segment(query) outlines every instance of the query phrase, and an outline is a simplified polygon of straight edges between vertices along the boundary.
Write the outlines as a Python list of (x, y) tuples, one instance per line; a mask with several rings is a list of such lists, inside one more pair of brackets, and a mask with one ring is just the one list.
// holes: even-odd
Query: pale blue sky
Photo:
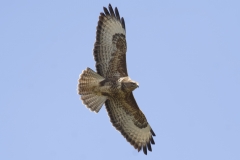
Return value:
[[(189, 1), (185, 0), (151, 1), (83, 1), (79, 0), (59, 1), (0, 1), (0, 8), (0, 151), (0, 160), (57, 160), (112, 159), (116, 160), (129, 159), (194, 160), (240, 160), (240, 8), (240, 1), (222, 0), (203, 0)], [(115, 7), (117, 6), (121, 16), (125, 17), (128, 44), (127, 61), (129, 75), (140, 84), (140, 88), (135, 90), (134, 94), (139, 106), (146, 116), (157, 136), (155, 138), (156, 145), (152, 146), (153, 151), (146, 156), (142, 152), (138, 153), (111, 125), (104, 106), (99, 114), (91, 113), (80, 101), (76, 89), (78, 76), (87, 66), (95, 70), (95, 64), (92, 53), (98, 18), (103, 6), (108, 6), (109, 2)]]

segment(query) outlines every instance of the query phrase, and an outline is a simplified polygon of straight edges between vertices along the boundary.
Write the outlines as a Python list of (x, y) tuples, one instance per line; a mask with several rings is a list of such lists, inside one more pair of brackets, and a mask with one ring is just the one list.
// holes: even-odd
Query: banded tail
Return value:
[(107, 99), (107, 97), (100, 94), (99, 90), (98, 92), (99, 86), (99, 82), (100, 82), (105, 79), (104, 78), (89, 68), (85, 69), (80, 76), (78, 86), (78, 94), (81, 95), (81, 98), (83, 102), (86, 106), (88, 108), (92, 111), (98, 113), (102, 106), (105, 102)]

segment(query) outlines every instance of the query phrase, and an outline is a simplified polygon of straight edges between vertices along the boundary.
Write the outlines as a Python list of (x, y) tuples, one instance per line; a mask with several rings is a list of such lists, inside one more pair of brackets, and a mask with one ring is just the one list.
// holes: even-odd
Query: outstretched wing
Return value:
[(124, 100), (120, 100), (117, 98), (107, 100), (105, 103), (110, 119), (113, 125), (127, 140), (136, 150), (137, 148), (139, 152), (143, 147), (143, 151), (146, 155), (147, 153), (147, 149), (152, 152), (151, 145), (151, 144), (155, 144), (155, 143), (152, 136), (155, 136), (155, 134), (148, 123), (146, 118), (142, 112), (139, 108), (134, 98), (132, 93), (130, 93), (128, 97)]
[(94, 45), (94, 58), (96, 62), (96, 65), (97, 73), (106, 78), (117, 77), (124, 77), (128, 75), (127, 73), (126, 62), (126, 49), (127, 51), (126, 36), (125, 23), (123, 18), (120, 19), (120, 16), (117, 8), (115, 8), (115, 12), (114, 12), (112, 7), (110, 3), (108, 9), (104, 7), (104, 13), (100, 13), (97, 29), (96, 36), (96, 41)]

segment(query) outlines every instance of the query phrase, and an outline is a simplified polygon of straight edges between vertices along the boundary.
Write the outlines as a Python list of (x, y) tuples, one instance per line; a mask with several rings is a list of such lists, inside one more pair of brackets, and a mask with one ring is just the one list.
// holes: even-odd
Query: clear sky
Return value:
[[(79, 0), (59, 1), (42, 0), (38, 1), (0, 1), (0, 160), (58, 160), (111, 159), (118, 160), (127, 159), (196, 160), (240, 160), (240, 8), (240, 0), (204, 0), (132, 1), (83, 1)], [(142, 153), (137, 152), (110, 123), (105, 107), (97, 114), (90, 112), (82, 103), (76, 91), (78, 76), (87, 66), (95, 70), (95, 64), (92, 53), (99, 13), (103, 11), (102, 6), (108, 6), (109, 2), (115, 7), (117, 6), (121, 16), (125, 17), (128, 44), (127, 57), (128, 72), (131, 78), (139, 82), (140, 87), (133, 92), (139, 106), (146, 116), (156, 135), (155, 139), (156, 145), (152, 145), (153, 151), (146, 156)]]

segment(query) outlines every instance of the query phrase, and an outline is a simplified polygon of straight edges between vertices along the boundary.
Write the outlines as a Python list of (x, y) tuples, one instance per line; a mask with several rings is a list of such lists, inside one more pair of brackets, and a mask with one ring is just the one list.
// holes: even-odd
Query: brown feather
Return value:
[(143, 151), (145, 155), (147, 155), (147, 151), (146, 146), (143, 146)]
[(140, 152), (142, 148), (143, 147), (139, 145), (138, 148), (138, 152)]
[(109, 10), (111, 14), (112, 17), (115, 17), (115, 14), (111, 5), (110, 3), (109, 5)]
[(126, 30), (124, 18), (122, 16), (121, 21), (122, 27)]
[(151, 140), (151, 144), (155, 144), (153, 137), (151, 137), (150, 142)]
[(110, 14), (107, 8), (105, 7), (103, 7), (104, 11), (107, 16), (110, 15)]
[(150, 130), (153, 136), (156, 136), (153, 130), (152, 129)]
[(147, 147), (150, 152), (151, 151), (152, 151), (151, 145), (149, 141), (147, 144)]
[(115, 7), (115, 12), (117, 20), (121, 21), (120, 20), (120, 15), (118, 11), (117, 7)]

